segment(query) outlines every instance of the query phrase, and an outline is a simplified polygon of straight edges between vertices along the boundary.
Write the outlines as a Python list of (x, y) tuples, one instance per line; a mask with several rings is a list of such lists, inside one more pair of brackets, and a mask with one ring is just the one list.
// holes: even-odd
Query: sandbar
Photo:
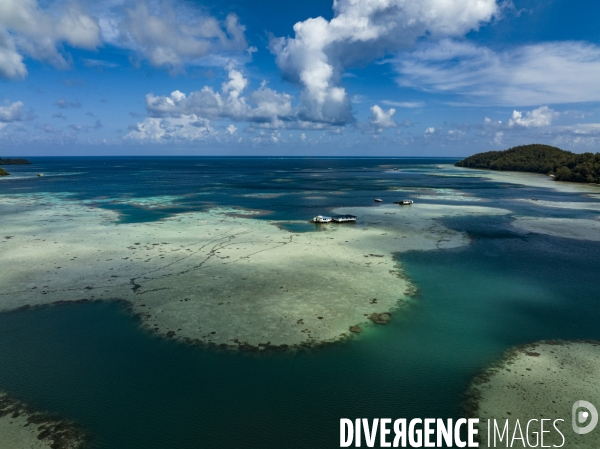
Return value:
[(488, 179), (493, 181), (535, 187), (549, 188), (558, 191), (568, 193), (578, 193), (597, 198), (600, 193), (600, 185), (591, 183), (581, 183), (558, 181), (549, 176), (541, 174), (524, 172), (504, 171), (498, 171), (481, 169), (457, 167), (450, 164), (445, 164), (443, 169), (429, 174), (433, 176), (450, 177), (470, 177)]
[(593, 211), (600, 211), (600, 201), (550, 201), (534, 199), (521, 199), (517, 201), (525, 202), (531, 204), (542, 207), (554, 208), (561, 209), (582, 210)]
[[(484, 447), (495, 447), (488, 444), (487, 419), (496, 419), (499, 427), (503, 427), (508, 419), (511, 439), (518, 419), (525, 437), (527, 421), (534, 419), (552, 419), (545, 422), (545, 430), (552, 430), (544, 436), (544, 446), (549, 447), (588, 448), (600, 448), (600, 430), (596, 430), (584, 435), (577, 435), (572, 428), (572, 408), (576, 401), (585, 400), (600, 408), (600, 342), (542, 341), (517, 347), (506, 352), (501, 360), (475, 378), (468, 389), (465, 411), (465, 416), (481, 418), (480, 435)], [(533, 432), (540, 431), (539, 421), (532, 423), (529, 429), (530, 439), (533, 444), (535, 439)], [(556, 424), (564, 437), (566, 443), (562, 446), (563, 438), (551, 425), (557, 419), (565, 420)], [(523, 447), (521, 440), (516, 440), (514, 447)], [(489, 437), (493, 444), (493, 426)], [(581, 426), (588, 424), (591, 418), (581, 424)], [(497, 441), (498, 447), (507, 447)]]
[(557, 218), (545, 217), (533, 217), (517, 216), (511, 225), (523, 231), (534, 233), (579, 240), (600, 241), (600, 220), (586, 219)]

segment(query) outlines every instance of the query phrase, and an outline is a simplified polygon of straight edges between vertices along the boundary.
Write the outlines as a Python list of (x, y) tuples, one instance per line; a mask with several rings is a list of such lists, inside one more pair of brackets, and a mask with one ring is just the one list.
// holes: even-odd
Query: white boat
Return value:
[(356, 222), (357, 217), (352, 215), (339, 215), (337, 216), (333, 216), (332, 219), (333, 221), (338, 223), (351, 222)]
[(331, 217), (319, 215), (315, 217), (311, 220), (315, 223), (328, 223), (332, 221), (332, 219)]
[(398, 201), (394, 201), (393, 203), (395, 204), (402, 205), (411, 205), (413, 204), (413, 200), (402, 200)]
[(38, 173), (37, 175), (38, 177), (42, 177), (45, 175), (42, 173)]
[(376, 199), (373, 201), (378, 202), (383, 202), (383, 200), (381, 199)]

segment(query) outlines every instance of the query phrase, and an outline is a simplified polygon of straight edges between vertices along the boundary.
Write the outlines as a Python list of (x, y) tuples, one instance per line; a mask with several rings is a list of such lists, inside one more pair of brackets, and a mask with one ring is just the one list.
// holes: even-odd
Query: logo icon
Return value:
[[(598, 423), (598, 412), (594, 405), (589, 402), (583, 400), (579, 400), (573, 404), (572, 413), (572, 426), (575, 433), (582, 435), (589, 433), (595, 428)], [(585, 427), (580, 427), (580, 424), (584, 424), (591, 415), (590, 421)], [(580, 411), (579, 408), (584, 408), (588, 411)]]

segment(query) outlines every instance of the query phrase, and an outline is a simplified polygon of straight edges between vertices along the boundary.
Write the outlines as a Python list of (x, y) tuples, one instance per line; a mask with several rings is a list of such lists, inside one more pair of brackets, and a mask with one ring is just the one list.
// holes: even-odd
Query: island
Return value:
[(11, 174), (0, 167), (0, 176), (5, 176)]
[(0, 166), (3, 165), (24, 165), (31, 164), (31, 162), (23, 158), (0, 158)]
[(459, 167), (474, 168), (504, 171), (516, 171), (548, 174), (559, 181), (595, 183), (600, 183), (600, 153), (587, 153), (577, 154), (552, 146), (540, 144), (531, 144), (514, 147), (503, 151), (492, 151), (480, 153), (470, 156), (454, 164)]

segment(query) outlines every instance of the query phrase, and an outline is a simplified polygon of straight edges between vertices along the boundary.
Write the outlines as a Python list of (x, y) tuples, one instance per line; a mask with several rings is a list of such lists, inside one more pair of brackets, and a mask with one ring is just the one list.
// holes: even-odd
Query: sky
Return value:
[(576, 152), (600, 152), (600, 2), (596, 0), (297, 0), (159, 0), (153, 1), (119, 0), (0, 0), (0, 156), (85, 155), (427, 156), (462, 156), (529, 143), (545, 143)]

